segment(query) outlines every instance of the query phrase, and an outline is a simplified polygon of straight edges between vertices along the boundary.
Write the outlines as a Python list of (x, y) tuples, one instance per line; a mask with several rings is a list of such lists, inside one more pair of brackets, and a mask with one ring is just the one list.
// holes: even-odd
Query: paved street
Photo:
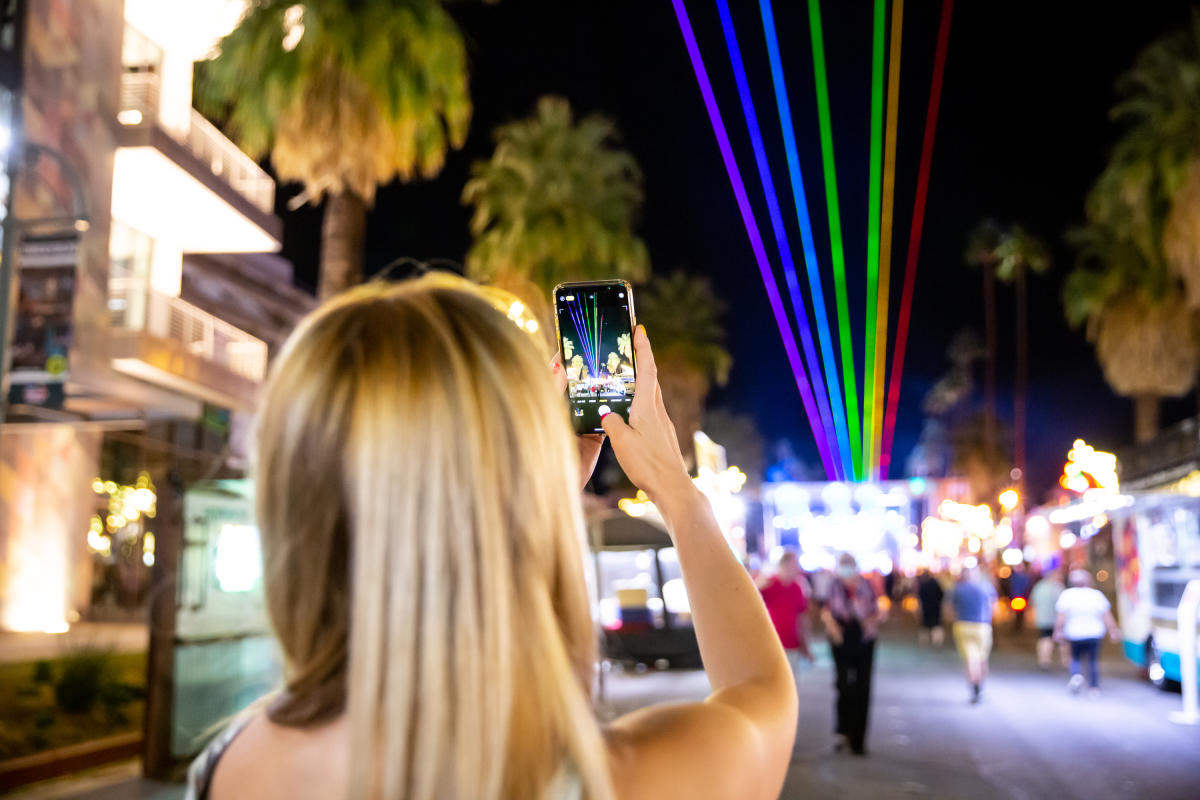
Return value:
[[(1120, 658), (1116, 646), (1108, 644), (1100, 697), (1068, 696), (1064, 669), (1044, 674), (1035, 669), (1030, 638), (1017, 641), (1001, 636), (992, 661), (993, 675), (980, 706), (967, 704), (967, 688), (955, 653), (949, 643), (942, 650), (915, 647), (910, 628), (888, 631), (877, 656), (867, 759), (832, 753), (832, 665), (823, 644), (818, 651), (818, 664), (800, 678), (801, 717), (795, 750), (782, 798), (854, 798), (915, 797), (1023, 800), (1028, 797), (1061, 800), (1112, 798), (1196, 798), (1200, 784), (1200, 727), (1184, 728), (1166, 720), (1169, 712), (1180, 707), (1180, 695), (1157, 691), (1139, 679), (1134, 669)], [(608, 713), (625, 711), (647, 700), (701, 698), (708, 687), (701, 673), (616, 676), (607, 683)]]
[(57, 658), (86, 649), (120, 652), (144, 652), (148, 646), (149, 633), (146, 624), (118, 623), (85, 623), (73, 624), (68, 631), (61, 634), (0, 632), (0, 663), (22, 662)]
[[(1168, 721), (1167, 713), (1180, 707), (1179, 694), (1159, 692), (1141, 680), (1108, 644), (1100, 697), (1067, 695), (1065, 670), (1042, 673), (1034, 669), (1031, 638), (1016, 641), (1001, 634), (992, 662), (993, 674), (980, 706), (968, 705), (966, 687), (954, 649), (917, 648), (910, 627), (887, 630), (877, 657), (867, 758), (832, 753), (832, 667), (825, 645), (817, 646), (818, 664), (800, 676), (801, 717), (793, 759), (782, 798), (890, 798), (897, 797), (1079, 800), (1196, 798), (1200, 777), (1200, 727), (1182, 727)], [(609, 673), (600, 714), (609, 717), (656, 701), (701, 699), (708, 689), (702, 672), (650, 672), (640, 674)], [(169, 800), (180, 795), (178, 789), (138, 780), (134, 763), (83, 779), (47, 785), (22, 797)]]

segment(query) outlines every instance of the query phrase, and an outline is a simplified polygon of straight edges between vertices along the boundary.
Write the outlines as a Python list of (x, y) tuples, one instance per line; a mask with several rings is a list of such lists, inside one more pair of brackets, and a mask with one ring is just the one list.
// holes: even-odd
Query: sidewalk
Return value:
[(118, 652), (144, 652), (148, 649), (149, 632), (146, 624), (120, 623), (84, 623), (76, 623), (65, 633), (60, 634), (0, 632), (0, 663), (15, 663), (57, 658), (78, 650), (90, 648)]
[[(1065, 670), (1039, 671), (1034, 664), (1032, 636), (1001, 630), (982, 704), (970, 706), (963, 670), (951, 644), (938, 648), (915, 646), (915, 629), (896, 619), (881, 639), (876, 658), (866, 759), (832, 752), (833, 673), (828, 648), (822, 641), (814, 646), (818, 664), (799, 675), (800, 721), (791, 763), (780, 797), (786, 800), (805, 798), (970, 798), (976, 800), (1124, 800), (1194, 798), (1200, 769), (1200, 727), (1183, 727), (1167, 721), (1169, 712), (1179, 708), (1180, 696), (1150, 687), (1111, 645), (1106, 645), (1100, 697), (1076, 696), (1067, 693)], [(597, 712), (603, 721), (656, 702), (700, 700), (709, 692), (703, 672), (650, 672), (642, 674), (608, 672)], [(140, 779), (136, 762), (41, 785), (15, 797), (44, 800), (180, 800), (184, 788)]]

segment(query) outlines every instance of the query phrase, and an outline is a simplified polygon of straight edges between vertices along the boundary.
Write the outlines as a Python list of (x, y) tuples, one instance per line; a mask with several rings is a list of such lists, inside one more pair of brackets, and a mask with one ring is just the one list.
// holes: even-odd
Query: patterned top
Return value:
[(836, 620), (843, 624), (851, 620), (857, 620), (862, 626), (864, 640), (871, 640), (877, 637), (878, 630), (878, 601), (872, 584), (860, 574), (851, 586), (847, 587), (841, 579), (835, 578), (829, 581), (826, 596), (822, 599), (825, 606)]
[(218, 761), (238, 734), (246, 727), (253, 717), (247, 715), (236, 720), (212, 740), (196, 758), (188, 769), (185, 800), (208, 800), (212, 780)]

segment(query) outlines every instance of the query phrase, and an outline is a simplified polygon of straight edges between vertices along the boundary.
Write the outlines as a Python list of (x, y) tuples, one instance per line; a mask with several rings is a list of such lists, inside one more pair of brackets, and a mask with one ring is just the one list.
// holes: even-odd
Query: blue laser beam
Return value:
[(838, 441), (845, 444), (839, 449), (847, 476), (854, 476), (845, 411), (839, 386), (837, 362), (833, 350), (833, 338), (826, 309), (813, 233), (799, 160), (796, 139), (781, 60), (777, 34), (770, 0), (760, 0), (760, 8), (777, 106), (784, 140), (786, 160), (800, 232), (811, 296), (827, 386), (837, 428)]
[[(727, 0), (716, 0), (719, 15), (746, 125), (750, 136), (755, 161), (767, 207), (768, 215), (780, 255), (783, 271), (796, 324), (800, 334), (807, 368), (812, 382), (821, 420), (832, 450), (840, 456), (835, 463), (844, 470), (849, 462), (849, 447), (848, 434), (844, 418), (834, 417), (825, 389), (821, 385), (821, 369), (789, 242), (783, 220), (741, 53)], [(845, 476), (839, 469), (838, 479)]]

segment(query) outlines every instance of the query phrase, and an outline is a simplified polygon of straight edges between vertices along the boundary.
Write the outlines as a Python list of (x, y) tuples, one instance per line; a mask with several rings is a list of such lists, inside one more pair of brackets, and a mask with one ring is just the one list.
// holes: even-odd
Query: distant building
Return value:
[[(192, 106), (193, 66), (238, 22), (245, 0), (9, 0), (0, 4), (0, 141), (27, 150), (12, 182), (13, 252), (20, 290), (0, 464), (0, 629), (59, 630), (75, 619), (144, 606), (146, 578), (154, 557), (153, 526), (175, 524), (137, 511), (119, 514), (126, 496), (149, 508), (154, 489), (172, 470), (192, 479), (237, 477), (245, 462), (244, 433), (271, 353), (314, 300), (292, 285), (292, 267), (278, 255), (283, 224), (274, 212), (274, 180)], [(7, 174), (0, 183), (0, 201), (9, 196)]]

